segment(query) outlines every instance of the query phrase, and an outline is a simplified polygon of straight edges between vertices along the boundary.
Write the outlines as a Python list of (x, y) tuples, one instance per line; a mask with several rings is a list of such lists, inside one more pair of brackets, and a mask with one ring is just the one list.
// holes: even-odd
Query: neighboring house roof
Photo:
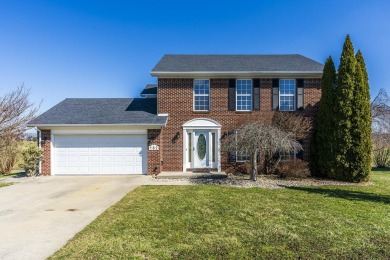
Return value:
[(322, 74), (323, 64), (298, 54), (290, 55), (164, 55), (151, 72), (152, 76), (162, 76), (194, 74), (205, 75), (215, 74), (228, 75), (238, 74), (259, 75), (299, 74)]
[(146, 86), (141, 93), (141, 96), (144, 97), (153, 96), (157, 95), (157, 84), (147, 84)]
[(167, 116), (157, 116), (157, 99), (133, 98), (68, 98), (61, 102), (33, 120), (29, 122), (28, 126), (39, 126), (72, 125), (154, 125), (165, 125), (167, 120)]

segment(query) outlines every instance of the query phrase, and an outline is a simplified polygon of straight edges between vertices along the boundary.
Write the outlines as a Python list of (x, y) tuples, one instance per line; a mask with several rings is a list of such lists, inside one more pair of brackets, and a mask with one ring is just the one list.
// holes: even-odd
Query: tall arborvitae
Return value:
[(357, 52), (356, 57), (357, 65), (355, 75), (355, 86), (353, 98), (353, 107), (351, 119), (352, 123), (351, 136), (352, 134), (352, 146), (349, 153), (350, 169), (350, 179), (353, 181), (361, 181), (368, 180), (371, 169), (372, 152), (371, 131), (371, 122), (370, 99), (368, 77), (365, 64), (364, 59), (360, 51)]
[(354, 48), (348, 34), (344, 43), (338, 71), (338, 75), (335, 93), (335, 111), (334, 115), (335, 123), (335, 127), (334, 131), (335, 137), (334, 148), (333, 150), (335, 159), (334, 164), (334, 171), (329, 172), (329, 177), (341, 180), (353, 181), (350, 171), (350, 163), (349, 152), (353, 144), (353, 138), (351, 134), (352, 124), (351, 120), (353, 108), (353, 98), (355, 86), (356, 61), (354, 53)]
[(321, 94), (320, 105), (317, 120), (315, 136), (312, 148), (314, 153), (311, 159), (311, 169), (313, 175), (322, 177), (331, 176), (332, 174), (334, 162), (333, 157), (333, 148), (335, 139), (334, 136), (334, 120), (335, 88), (337, 77), (334, 63), (331, 57), (328, 57), (324, 66), (321, 84)]

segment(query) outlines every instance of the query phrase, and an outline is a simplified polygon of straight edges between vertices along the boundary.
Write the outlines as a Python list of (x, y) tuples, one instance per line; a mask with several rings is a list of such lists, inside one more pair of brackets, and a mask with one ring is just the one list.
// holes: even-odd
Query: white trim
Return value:
[[(56, 136), (59, 135), (88, 135), (99, 134), (88, 131), (68, 133), (65, 131), (57, 131), (55, 132), (51, 131), (50, 156), (50, 161), (51, 175), (53, 176), (57, 175), (55, 171), (55, 148)], [(142, 134), (137, 134), (126, 132), (128, 133), (117, 133), (114, 131), (109, 134), (115, 135), (119, 134), (120, 135), (127, 135), (132, 136), (136, 135), (143, 136), (143, 140), (145, 143), (145, 150), (143, 154), (142, 163), (142, 175), (147, 175), (148, 173), (148, 147), (147, 142), (148, 142), (146, 133)], [(119, 174), (122, 175), (131, 175), (129, 174)], [(79, 175), (84, 175), (82, 174), (76, 174)], [(57, 174), (60, 175), (62, 174)]]
[(216, 150), (217, 154), (216, 159), (217, 157), (217, 166), (218, 172), (221, 172), (221, 129), (219, 129), (221, 128), (217, 129), (217, 134), (215, 138), (216, 138), (217, 142), (217, 148)]
[(129, 126), (146, 127), (150, 129), (153, 129), (149, 127), (159, 127), (164, 126), (167, 124), (165, 123), (163, 124), (40, 124), (28, 125), (28, 127), (84, 127), (86, 126), (91, 127), (95, 126), (99, 127), (104, 126), (113, 126), (111, 127), (120, 126)]
[(127, 130), (106, 130), (100, 129), (80, 130), (74, 129), (70, 130), (66, 129), (57, 129), (59, 130), (54, 130), (50, 131), (54, 134), (59, 135), (95, 135), (99, 134), (110, 135), (145, 135), (147, 134), (147, 130), (135, 130), (131, 129)]
[(208, 118), (196, 118), (191, 120), (190, 120), (185, 123), (182, 125), (183, 129), (219, 129), (223, 126), (216, 121)]
[[(186, 172), (187, 168), (193, 168), (194, 162), (195, 161), (194, 156), (194, 150), (192, 153), (191, 163), (188, 162), (188, 149), (192, 149), (194, 147), (188, 147), (188, 133), (192, 133), (191, 136), (191, 142), (192, 146), (195, 146), (195, 136), (194, 131), (200, 130), (204, 130), (204, 131), (209, 133), (208, 139), (209, 141), (209, 163), (208, 168), (217, 168), (219, 173), (221, 170), (221, 137), (221, 126), (218, 122), (208, 118), (197, 118), (188, 121), (182, 125), (183, 131), (182, 130), (183, 136), (183, 144), (182, 149), (183, 155), (182, 168), (183, 172)], [(211, 135), (213, 133), (215, 134), (216, 142), (215, 152), (217, 152), (216, 157), (216, 162), (212, 162), (211, 145), (212, 140)]]
[(55, 136), (51, 131), (50, 138), (50, 175), (56, 175), (56, 174), (54, 170), (55, 162), (55, 155), (54, 157), (55, 151), (54, 152), (55, 146)]
[(41, 175), (42, 175), (42, 148), (41, 150), (42, 146), (41, 144), (42, 140), (42, 134), (40, 130), (36, 127), (35, 128), (37, 132), (38, 140), (37, 139), (38, 143), (38, 147), (41, 154), (41, 156), (39, 160), (38, 174)]
[(141, 97), (148, 98), (157, 98), (157, 94), (141, 94)]
[[(297, 91), (297, 84), (296, 79), (279, 79), (279, 87), (278, 91), (279, 99), (279, 108), (278, 110), (282, 112), (289, 112), (296, 111), (296, 107)], [(294, 81), (294, 94), (282, 94), (280, 93), (281, 85), (281, 80), (289, 80)], [(281, 110), (281, 101), (280, 103), (281, 96), (286, 97), (293, 97), (293, 109), (291, 110)]]
[[(253, 109), (253, 80), (251, 79), (236, 79), (236, 90), (235, 88), (236, 94), (236, 111), (241, 111), (245, 112), (252, 111)], [(250, 80), (251, 84), (251, 94), (238, 94), (237, 92), (238, 86), (237, 82), (240, 80)], [(242, 96), (250, 96), (251, 104), (251, 109), (249, 110), (238, 110), (237, 105), (238, 101), (238, 97), (239, 95)]]
[[(193, 111), (196, 112), (208, 112), (210, 111), (211, 103), (210, 96), (211, 94), (210, 79), (194, 79), (193, 82)], [(208, 96), (209, 105), (208, 106), (209, 109), (207, 110), (196, 110), (195, 107), (195, 96)], [(208, 90), (209, 94), (208, 95), (204, 94), (195, 94), (195, 81), (198, 80), (207, 80), (208, 82)]]
[(149, 73), (153, 76), (164, 78), (173, 77), (184, 78), (203, 77), (224, 78), (222, 77), (232, 76), (236, 77), (242, 75), (242, 76), (251, 77), (269, 78), (276, 77), (288, 77), (311, 78), (321, 78), (323, 73), (322, 71), (187, 71), (183, 72), (167, 71), (152, 71)]
[(169, 116), (169, 114), (167, 113), (160, 113), (162, 114), (158, 114), (158, 116)]
[(178, 74), (195, 73), (213, 74), (215, 73), (222, 74), (226, 74), (230, 73), (239, 74), (258, 73), (264, 74), (275, 73), (285, 73), (283, 74), (290, 73), (308, 73), (306, 74), (315, 73), (322, 73), (322, 71), (185, 71), (181, 72), (169, 71), (151, 71), (150, 73), (153, 75), (158, 73), (159, 74), (163, 74), (174, 73)]
[[(189, 148), (186, 149), (188, 142), (188, 136), (187, 132), (183, 127), (183, 132), (182, 130), (183, 136), (183, 145), (182, 149), (183, 153), (183, 159), (182, 164), (183, 168), (183, 172), (186, 172), (188, 158), (187, 160), (187, 153), (188, 155), (187, 149)], [(189, 149), (191, 149), (190, 147)], [(191, 136), (192, 138), (192, 135)]]

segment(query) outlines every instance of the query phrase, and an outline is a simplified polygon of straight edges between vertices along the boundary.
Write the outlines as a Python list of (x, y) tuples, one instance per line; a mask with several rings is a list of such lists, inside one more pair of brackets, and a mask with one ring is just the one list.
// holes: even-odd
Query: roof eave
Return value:
[(171, 77), (180, 78), (205, 77), (221, 78), (232, 77), (247, 77), (270, 78), (277, 78), (281, 77), (285, 78), (289, 77), (312, 78), (321, 78), (323, 73), (322, 71), (257, 71), (259, 72), (253, 71), (192, 71), (182, 72), (160, 71), (150, 71), (151, 75), (162, 78), (173, 78)]
[(127, 126), (132, 127), (130, 126), (145, 127), (157, 127), (166, 126), (167, 120), (167, 118), (164, 123), (158, 123), (160, 124), (154, 123), (142, 123), (136, 124), (138, 123), (132, 124), (119, 124), (121, 123), (113, 124), (28, 124), (27, 127), (73, 127), (90, 127), (94, 126), (98, 127), (111, 126)]

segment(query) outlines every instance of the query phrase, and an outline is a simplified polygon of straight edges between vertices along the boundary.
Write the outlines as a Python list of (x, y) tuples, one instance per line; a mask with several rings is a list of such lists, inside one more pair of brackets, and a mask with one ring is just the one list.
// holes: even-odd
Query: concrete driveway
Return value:
[(5, 181), (18, 183), (0, 189), (0, 259), (43, 259), (49, 256), (59, 249), (78, 232), (109, 207), (118, 201), (131, 190), (147, 182), (150, 177), (138, 175), (136, 176), (59, 176), (13, 179), (11, 178)]

